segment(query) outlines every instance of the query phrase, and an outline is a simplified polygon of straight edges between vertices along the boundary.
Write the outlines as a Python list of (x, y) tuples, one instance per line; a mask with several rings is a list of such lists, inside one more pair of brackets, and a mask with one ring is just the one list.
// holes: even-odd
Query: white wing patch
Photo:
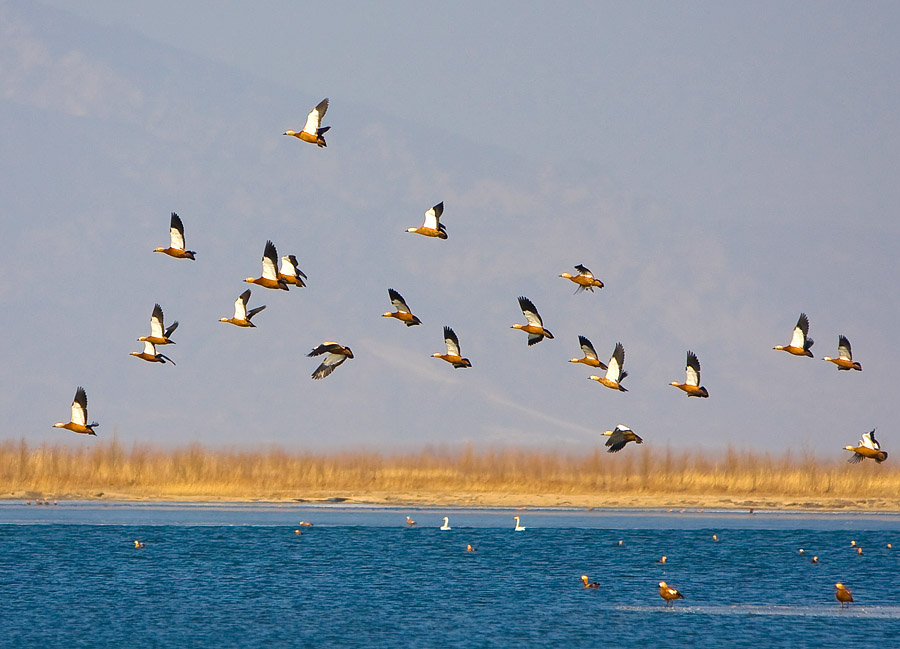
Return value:
[(246, 306), (249, 299), (249, 295), (245, 293), (240, 296), (235, 300), (234, 307), (234, 319), (239, 320), (246, 320)]
[(72, 423), (78, 424), (84, 426), (87, 422), (87, 414), (86, 409), (81, 406), (77, 401), (74, 401), (72, 405), (72, 414), (71, 419)]
[(328, 100), (326, 98), (311, 111), (308, 115), (307, 121), (303, 131), (312, 135), (316, 135), (321, 123), (321, 120), (328, 108)]
[(183, 233), (175, 227), (170, 227), (170, 247), (174, 249), (183, 250), (185, 249), (185, 245)]
[(264, 256), (262, 260), (262, 277), (271, 280), (277, 280), (276, 260), (268, 256)]
[(794, 328), (790, 346), (801, 349), (805, 349), (805, 336), (803, 332), (799, 326)]
[(148, 341), (144, 341), (144, 353), (149, 355), (156, 356), (156, 352), (155, 345)]
[(699, 373), (692, 367), (689, 364), (686, 368), (686, 377), (685, 381), (687, 385), (695, 386), (699, 386)]

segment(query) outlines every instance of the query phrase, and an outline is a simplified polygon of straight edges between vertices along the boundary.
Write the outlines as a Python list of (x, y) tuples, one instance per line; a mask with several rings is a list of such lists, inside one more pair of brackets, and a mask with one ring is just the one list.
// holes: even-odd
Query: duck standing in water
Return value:
[(678, 599), (684, 599), (684, 597), (678, 590), (667, 585), (666, 581), (659, 581), (659, 594), (665, 601), (665, 605), (667, 608), (674, 605), (674, 601)]

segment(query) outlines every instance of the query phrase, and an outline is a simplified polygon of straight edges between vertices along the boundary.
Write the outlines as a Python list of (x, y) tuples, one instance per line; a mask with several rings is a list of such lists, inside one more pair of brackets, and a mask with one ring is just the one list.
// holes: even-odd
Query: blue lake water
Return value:
[[(53, 507), (0, 502), (0, 647), (501, 647), (647, 647), (651, 645), (715, 647), (900, 647), (900, 514), (801, 514), (724, 512), (439, 510), (280, 505), (62, 503)], [(667, 611), (657, 591), (661, 579), (682, 591), (686, 598)], [(842, 611), (832, 595), (838, 580), (850, 588), (857, 603)], [(582, 573), (602, 585), (597, 591), (582, 588)], [(519, 515), (527, 530), (514, 533), (512, 516)], [(315, 523), (296, 536), (300, 519)], [(437, 529), (448, 514), (452, 531)], [(411, 529), (404, 524), (406, 514), (419, 523)], [(851, 539), (864, 549), (861, 557), (850, 546)], [(665, 553), (667, 564), (655, 563)]]

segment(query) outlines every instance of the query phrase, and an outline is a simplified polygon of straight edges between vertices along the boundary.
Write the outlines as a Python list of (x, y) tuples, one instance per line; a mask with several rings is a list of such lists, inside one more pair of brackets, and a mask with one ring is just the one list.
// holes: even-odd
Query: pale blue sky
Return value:
[[(586, 3), (560, 7), (534, 3), (141, 3), (0, 2), (0, 107), (3, 235), (8, 247), (2, 263), (4, 430), (0, 438), (91, 443), (49, 426), (65, 416), (76, 385), (85, 386), (101, 436), (130, 441), (326, 449), (417, 449), (426, 444), (516, 445), (571, 450), (592, 448), (600, 431), (626, 422), (655, 447), (784, 449), (832, 456), (875, 425), (888, 451), (898, 416), (898, 198), (900, 11), (893, 3)], [(259, 262), (267, 238), (299, 259), (310, 286), (284, 295), (254, 287), (251, 304), (268, 304), (252, 331), (219, 324)], [(617, 394), (585, 379), (591, 372), (566, 360), (578, 354), (577, 334), (584, 334), (607, 357), (617, 340), (625, 344), (628, 394)], [(166, 352), (178, 367), (151, 365), (130, 357), (157, 301), (181, 326)], [(283, 137), (325, 95), (331, 99), (327, 150)], [(304, 354), (326, 338), (349, 344), (357, 355), (324, 381), (309, 380), (317, 363)], [(166, 241), (170, 211), (180, 212), (197, 262), (179, 262), (149, 252)], [(516, 296), (532, 298), (556, 339), (526, 348)], [(685, 350), (697, 352), (710, 400), (689, 399), (667, 384), (682, 379)], [(800, 311), (809, 315), (816, 359), (793, 358), (770, 348), (787, 343)], [(457, 371), (429, 354), (443, 350), (442, 325), (453, 325), (474, 368)], [(411, 329), (384, 318), (388, 286), (400, 291), (425, 324)], [(403, 233), (442, 199), (447, 242)], [(848, 335), (863, 373), (841, 373), (819, 358), (835, 354), (838, 334)], [(587, 296), (557, 276), (581, 262), (608, 285)]]

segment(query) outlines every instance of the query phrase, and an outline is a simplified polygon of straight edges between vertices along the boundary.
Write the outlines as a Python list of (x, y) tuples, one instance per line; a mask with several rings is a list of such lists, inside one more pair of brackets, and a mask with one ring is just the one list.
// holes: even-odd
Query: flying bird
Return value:
[(144, 343), (144, 352), (138, 352), (134, 351), (129, 354), (135, 356), (143, 360), (150, 362), (156, 362), (165, 364), (167, 361), (175, 365), (174, 361), (161, 353), (157, 353), (154, 344), (145, 340)]
[(326, 147), (327, 145), (323, 136), (331, 127), (330, 126), (320, 127), (321, 121), (328, 109), (329, 101), (326, 97), (308, 114), (307, 121), (302, 131), (298, 132), (292, 130), (288, 130), (282, 134), (295, 137), (306, 142), (313, 143), (322, 148)]
[(383, 317), (393, 317), (403, 322), (409, 327), (422, 324), (420, 320), (417, 316), (413, 315), (410, 309), (401, 295), (395, 290), (389, 287), (388, 292), (390, 300), (396, 311), (383, 313)]
[(801, 313), (797, 323), (794, 329), (790, 344), (786, 346), (781, 345), (777, 345), (772, 349), (785, 351), (793, 355), (814, 357), (810, 350), (814, 343), (813, 339), (808, 337), (809, 325), (809, 320), (805, 313)]
[(164, 328), (164, 314), (159, 304), (155, 304), (150, 320), (151, 330), (150, 336), (142, 337), (136, 339), (141, 342), (149, 342), (157, 345), (174, 344), (174, 341), (170, 340), (170, 336), (179, 325), (178, 321), (173, 322), (168, 328)]
[(595, 375), (591, 375), (588, 379), (596, 381), (609, 388), (623, 392), (628, 392), (625, 388), (621, 386), (621, 381), (629, 375), (623, 368), (625, 357), (624, 346), (618, 341), (608, 364), (606, 375), (602, 377)]
[(637, 444), (642, 444), (643, 440), (629, 428), (623, 424), (619, 424), (612, 430), (605, 431), (603, 435), (609, 437), (605, 445), (608, 449), (607, 453), (614, 453), (620, 451), (628, 442), (634, 442)]
[(839, 335), (838, 352), (838, 358), (832, 358), (827, 356), (822, 359), (831, 362), (835, 364), (839, 370), (847, 371), (852, 370), (862, 371), (861, 363), (852, 361), (852, 354), (850, 342), (844, 335)]
[(443, 331), (447, 354), (434, 353), (431, 357), (440, 358), (451, 364), (455, 368), (465, 368), (473, 366), (469, 359), (461, 357), (458, 337), (451, 327), (444, 326)]
[(560, 274), (559, 277), (566, 278), (578, 285), (576, 289), (575, 294), (585, 290), (585, 289), (594, 292), (594, 288), (598, 288), (602, 289), (604, 286), (603, 282), (595, 278), (589, 269), (580, 264), (573, 267), (579, 273), (574, 276), (567, 272)]
[(425, 212), (425, 216), (423, 224), (416, 228), (409, 228), (405, 231), (415, 233), (430, 237), (436, 237), (442, 239), (448, 239), (445, 226), (439, 222), (444, 209), (443, 200)]
[(96, 422), (87, 423), (87, 398), (85, 390), (79, 386), (76, 390), (75, 396), (72, 405), (71, 419), (68, 423), (58, 422), (53, 425), (53, 427), (66, 429), (76, 433), (96, 436), (94, 429), (100, 425)]
[(536, 344), (545, 338), (553, 339), (554, 337), (551, 332), (543, 327), (541, 318), (534, 304), (527, 297), (519, 296), (518, 301), (520, 307), (528, 323), (527, 325), (517, 324), (512, 325), (511, 328), (522, 330), (529, 334), (527, 340), (529, 346)]
[(280, 278), (277, 271), (277, 264), (278, 258), (277, 251), (272, 241), (270, 240), (266, 242), (262, 259), (262, 274), (260, 278), (247, 277), (244, 281), (248, 283), (252, 283), (266, 288), (273, 289), (289, 290), (287, 283), (284, 279)]
[(590, 340), (580, 334), (578, 338), (581, 349), (583, 353), (583, 358), (573, 358), (568, 362), (577, 363), (582, 363), (592, 367), (598, 367), (604, 370), (608, 369), (607, 365), (601, 362)]
[(855, 447), (848, 445), (843, 448), (855, 454), (849, 458), (848, 462), (853, 463), (857, 463), (866, 458), (874, 459), (876, 463), (881, 463), (885, 461), (888, 456), (887, 452), (882, 451), (879, 443), (875, 438), (875, 429), (868, 432), (863, 433), (858, 446)]
[(303, 288), (307, 285), (302, 281), (308, 278), (299, 267), (297, 259), (294, 255), (281, 256), (281, 267), (278, 273), (278, 279), (283, 280), (288, 284)]
[(840, 604), (841, 608), (848, 607), (850, 603), (854, 602), (851, 592), (841, 583), (835, 583), (835, 598)]
[(682, 385), (674, 381), (669, 384), (684, 391), (688, 397), (698, 397), (707, 398), (709, 394), (706, 388), (699, 385), (700, 381), (700, 363), (695, 353), (689, 350), (687, 353), (686, 364), (686, 376), (685, 381)]
[(241, 327), (250, 327), (255, 328), (256, 325), (251, 322), (252, 317), (266, 308), (266, 304), (247, 311), (247, 304), (251, 295), (251, 290), (247, 289), (234, 301), (234, 314), (232, 318), (220, 318), (219, 322), (226, 322)]
[(665, 601), (667, 607), (674, 606), (674, 601), (678, 599), (684, 599), (684, 597), (678, 590), (667, 585), (666, 581), (659, 581), (659, 594)]
[(327, 355), (317, 369), (312, 373), (311, 378), (316, 379), (321, 379), (328, 376), (339, 366), (349, 358), (354, 358), (353, 354), (349, 347), (345, 347), (335, 342), (329, 341), (324, 342), (307, 354), (308, 357), (318, 356), (327, 353)]
[(153, 252), (160, 252), (176, 258), (195, 260), (196, 251), (185, 250), (184, 231), (183, 223), (178, 214), (172, 211), (170, 223), (170, 246), (167, 248), (156, 248)]

